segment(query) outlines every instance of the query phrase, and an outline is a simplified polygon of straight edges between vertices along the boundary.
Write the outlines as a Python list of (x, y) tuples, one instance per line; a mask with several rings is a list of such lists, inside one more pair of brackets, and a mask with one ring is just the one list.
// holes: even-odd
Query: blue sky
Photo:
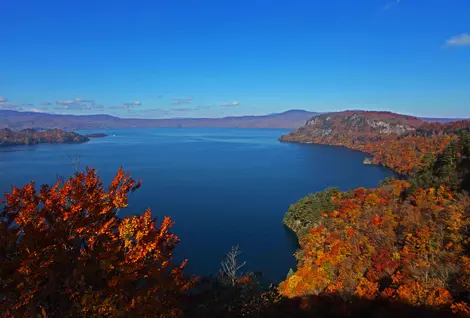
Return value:
[(126, 117), (156, 118), (167, 117), (214, 117), (278, 112), (294, 108), (316, 111), (332, 111), (348, 109), (370, 109), (387, 110), (421, 116), (470, 117), (470, 1), (466, 0), (360, 0), (288, 1), (246, 0), (104, 1), (92, 0), (70, 1), (5, 0), (0, 2), (0, 109), (16, 109), (79, 114), (105, 113)]

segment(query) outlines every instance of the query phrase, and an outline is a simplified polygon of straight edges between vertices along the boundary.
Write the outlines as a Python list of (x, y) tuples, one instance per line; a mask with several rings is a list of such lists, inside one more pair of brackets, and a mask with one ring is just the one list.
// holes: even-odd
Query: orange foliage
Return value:
[(400, 136), (396, 134), (384, 135), (379, 135), (372, 133), (365, 133), (355, 134), (349, 133), (347, 134), (336, 134), (312, 137), (311, 141), (315, 143), (342, 146), (371, 154), (373, 158), (372, 162), (381, 165), (388, 167), (400, 174), (409, 175), (424, 168), (426, 156), (431, 156), (441, 152), (450, 142), (456, 136), (452, 134), (446, 135), (438, 135), (430, 137), (416, 136)]
[(143, 215), (121, 219), (117, 217), (116, 211), (127, 206), (129, 193), (134, 191), (141, 185), (120, 169), (107, 190), (92, 168), (83, 173), (77, 174), (63, 184), (57, 183), (51, 187), (44, 184), (37, 193), (34, 182), (20, 188), (13, 187), (11, 193), (6, 194), (0, 225), (0, 242), (1, 312), (7, 315), (37, 316), (93, 315), (108, 316), (178, 315), (179, 311), (176, 302), (180, 294), (192, 286), (195, 280), (186, 278), (183, 274), (185, 262), (178, 265), (172, 262), (172, 252), (179, 240), (170, 230), (173, 222), (165, 216), (161, 225), (157, 226), (149, 209)]
[[(468, 290), (470, 280), (469, 259), (464, 257), (467, 229), (470, 224), (470, 197), (452, 193), (445, 187), (425, 189), (419, 189), (404, 201), (401, 195), (402, 191), (410, 186), (407, 182), (395, 180), (376, 189), (358, 189), (336, 195), (332, 200), (339, 208), (334, 215), (324, 215), (321, 221), (322, 226), (308, 232), (300, 238), (301, 248), (297, 255), (299, 263), (297, 271), (278, 286), (280, 293), (288, 297), (335, 292), (345, 296), (357, 296), (368, 299), (381, 298), (394, 299), (415, 305), (423, 305), (435, 307), (450, 306), (462, 288)], [(454, 304), (458, 310), (464, 310), (464, 305)], [(456, 279), (460, 279), (460, 284), (456, 285)]]
[(415, 117), (386, 112), (364, 111), (345, 111), (340, 112), (317, 115), (297, 130), (281, 137), (281, 141), (291, 141), (341, 146), (365, 152), (373, 156), (372, 160), (367, 159), (368, 163), (379, 164), (390, 168), (402, 175), (411, 175), (426, 167), (428, 158), (440, 153), (460, 131), (465, 130), (470, 131), (470, 120), (465, 120), (443, 124), (437, 123), (428, 123)]
[(451, 307), (454, 313), (463, 315), (464, 316), (470, 316), (470, 307), (467, 303), (463, 302), (459, 302), (459, 303), (452, 304), (452, 306)]
[(362, 298), (371, 299), (375, 298), (377, 294), (379, 284), (376, 282), (372, 282), (370, 281), (366, 278), (362, 278), (357, 286), (354, 294)]
[[(313, 294), (338, 293), (343, 298), (355, 296), (371, 300), (377, 298), (399, 301), (418, 306), (445, 307), (461, 314), (470, 313), (468, 304), (460, 301), (470, 299), (470, 267), (468, 230), (470, 225), (470, 197), (461, 190), (470, 190), (470, 166), (468, 161), (470, 148), (470, 120), (444, 124), (423, 122), (416, 118), (389, 113), (377, 112), (349, 111), (315, 116), (304, 126), (280, 139), (282, 140), (342, 146), (368, 153), (373, 157), (364, 161), (389, 167), (404, 177), (410, 177), (410, 182), (402, 181), (388, 182), (376, 189), (359, 188), (345, 193), (336, 192), (330, 196), (330, 200), (323, 198), (325, 207), (334, 206), (327, 211), (320, 211), (321, 219), (315, 222), (316, 228), (298, 233), (301, 249), (297, 254), (298, 270), (278, 286), (281, 294), (291, 297)], [(326, 191), (316, 197), (328, 195)]]

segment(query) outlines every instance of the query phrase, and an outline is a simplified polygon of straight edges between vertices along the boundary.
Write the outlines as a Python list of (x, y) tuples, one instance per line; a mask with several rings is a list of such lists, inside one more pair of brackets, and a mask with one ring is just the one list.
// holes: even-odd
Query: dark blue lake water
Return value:
[(143, 186), (131, 196), (130, 207), (119, 213), (123, 216), (142, 213), (149, 206), (157, 216), (169, 215), (176, 223), (173, 230), (182, 239), (176, 250), (176, 258), (189, 258), (187, 272), (203, 275), (217, 272), (225, 253), (230, 250), (232, 245), (238, 244), (243, 253), (240, 258), (246, 261), (245, 271), (261, 271), (265, 279), (273, 281), (283, 279), (290, 268), (295, 267), (294, 253), (297, 247), (296, 237), (282, 225), (282, 219), (290, 204), (310, 193), (320, 191), (329, 186), (337, 186), (344, 190), (360, 186), (373, 187), (382, 179), (394, 174), (387, 169), (370, 165), (363, 165), (364, 154), (343, 148), (314, 145), (281, 143), (276, 139), (289, 131), (278, 129), (142, 129), (108, 130), (109, 137), (92, 140), (88, 143), (76, 145), (45, 145), (0, 148), (0, 194), (9, 191), (11, 184), (22, 185), (31, 180), (41, 183), (54, 183), (58, 174), (69, 176), (73, 173), (71, 159), (80, 156), (80, 166), (95, 167), (107, 185), (121, 165), (136, 179), (143, 179)]

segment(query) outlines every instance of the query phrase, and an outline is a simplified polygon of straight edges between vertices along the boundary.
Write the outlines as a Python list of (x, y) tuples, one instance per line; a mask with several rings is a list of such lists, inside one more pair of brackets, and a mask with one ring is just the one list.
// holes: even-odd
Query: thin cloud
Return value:
[(188, 112), (197, 111), (203, 109), (207, 109), (212, 107), (214, 106), (208, 106), (198, 105), (195, 107), (188, 107), (172, 108), (168, 111), (181, 112)]
[(169, 111), (182, 112), (188, 112), (197, 110), (197, 108), (173, 108)]
[(25, 111), (33, 112), (38, 113), (42, 113), (47, 112), (43, 109), (39, 108), (28, 108), (30, 109), (25, 109)]
[[(59, 101), (56, 101), (56, 105), (58, 105), (62, 107), (57, 107), (54, 109), (76, 110), (84, 110), (103, 109), (104, 107), (105, 106), (101, 104), (97, 104), (93, 102), (92, 101), (90, 105), (89, 99), (86, 103), (82, 103), (75, 101), (77, 100), (63, 100)], [(43, 105), (47, 105), (47, 102), (44, 102)]]
[(3, 110), (21, 110), (23, 109), (19, 106), (15, 104), (10, 103), (5, 101), (6, 102), (0, 102), (0, 109)]
[(214, 107), (215, 106), (212, 106), (208, 105), (210, 106), (199, 105), (194, 108), (198, 110), (205, 109), (206, 109)]
[(152, 108), (150, 109), (145, 109), (139, 110), (139, 113), (144, 114), (168, 114), (168, 110), (161, 109), (157, 108)]
[(394, 7), (399, 5), (401, 2), (401, 0), (396, 0), (392, 1), (386, 4), (383, 8), (383, 10), (389, 10)]
[(171, 98), (173, 99), (172, 105), (189, 104), (191, 104), (193, 99), (192, 97), (182, 98), (175, 97)]
[(191, 97), (186, 98), (182, 98), (174, 97), (173, 100), (172, 105), (190, 104), (192, 103), (193, 98)]
[(238, 106), (239, 104), (239, 102), (237, 101), (235, 101), (231, 103), (220, 104), (220, 106), (225, 107), (231, 107)]
[(86, 109), (87, 105), (83, 104), (75, 103), (71, 103), (73, 104), (69, 104), (63, 105), (63, 109), (72, 110), (82, 110)]
[[(60, 105), (65, 107), (63, 108), (68, 108), (66, 107), (64, 106), (70, 106), (69, 108), (80, 108), (81, 105), (83, 109), (84, 108), (90, 108), (84, 104), (87, 103), (91, 103), (96, 105), (94, 100), (89, 99), (75, 98), (77, 99), (69, 100), (62, 100), (56, 101), (56, 105)], [(43, 102), (40, 104), (45, 105), (51, 105), (51, 103), (47, 102)]]
[(32, 107), (35, 105), (30, 103), (24, 103), (26, 104), (21, 104), (22, 107)]
[(75, 101), (81, 103), (93, 103), (96, 101), (92, 100), (89, 100), (80, 98), (76, 98)]
[(53, 104), (49, 102), (41, 102), (41, 105), (46, 106), (50, 106)]
[(122, 104), (121, 107), (122, 108), (127, 108), (127, 109), (129, 108), (141, 106), (143, 104), (139, 101), (133, 101), (131, 102), (127, 102)]
[(470, 46), (470, 34), (465, 33), (458, 35), (454, 36), (447, 40), (445, 46), (450, 47), (459, 46)]
[(89, 105), (88, 106), (92, 109), (103, 109), (104, 107), (104, 105), (103, 104), (99, 104), (93, 103)]
[(116, 109), (131, 109), (135, 107), (138, 107), (142, 105), (142, 103), (138, 101), (133, 102), (123, 103), (122, 105), (118, 106), (111, 107), (111, 108)]
[(78, 103), (74, 100), (58, 100), (60, 101), (56, 101), (57, 106), (58, 105), (65, 106), (74, 104)]
[(190, 104), (193, 102), (189, 101), (176, 101), (171, 103), (173, 104), (171, 105), (177, 105), (186, 104)]
[(6, 97), (0, 96), (0, 103), (4, 103), (8, 102), (8, 99)]

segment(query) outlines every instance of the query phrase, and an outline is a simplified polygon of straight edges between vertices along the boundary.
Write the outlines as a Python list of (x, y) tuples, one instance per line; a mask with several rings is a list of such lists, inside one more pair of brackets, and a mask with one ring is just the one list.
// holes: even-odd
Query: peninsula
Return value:
[(317, 115), (308, 120), (304, 126), (280, 138), (281, 141), (290, 142), (309, 143), (342, 146), (370, 154), (374, 157), (365, 161), (369, 164), (379, 164), (387, 167), (402, 175), (408, 175), (419, 170), (422, 165), (426, 155), (439, 153), (447, 146), (455, 134), (462, 130), (470, 131), (470, 120), (463, 120), (445, 123), (424, 121), (416, 117), (381, 111), (344, 111), (340, 112)]
[(58, 129), (54, 129), (41, 131), (33, 129), (26, 129), (18, 131), (14, 131), (7, 128), (3, 128), (5, 129), (0, 129), (0, 147), (22, 145), (31, 145), (43, 143), (81, 143), (89, 141), (89, 137), (72, 132), (68, 132)]
[(386, 112), (346, 111), (315, 116), (299, 129), (280, 138), (281, 141), (342, 146), (367, 153), (374, 157), (366, 162), (383, 165), (399, 173), (399, 179), (384, 180), (374, 189), (358, 188), (346, 192), (334, 187), (306, 196), (290, 206), (284, 218), (284, 224), (297, 234), (301, 248), (296, 254), (298, 262), (297, 269), (290, 271), (285, 281), (279, 284), (279, 293), (289, 298), (328, 295), (352, 296), (387, 303), (395, 301), (417, 307), (439, 308), (451, 313), (470, 313), (470, 307), (467, 302), (470, 278), (468, 268), (470, 261), (467, 251), (470, 203), (470, 121), (460, 121), (449, 123), (425, 122), (415, 117)]

